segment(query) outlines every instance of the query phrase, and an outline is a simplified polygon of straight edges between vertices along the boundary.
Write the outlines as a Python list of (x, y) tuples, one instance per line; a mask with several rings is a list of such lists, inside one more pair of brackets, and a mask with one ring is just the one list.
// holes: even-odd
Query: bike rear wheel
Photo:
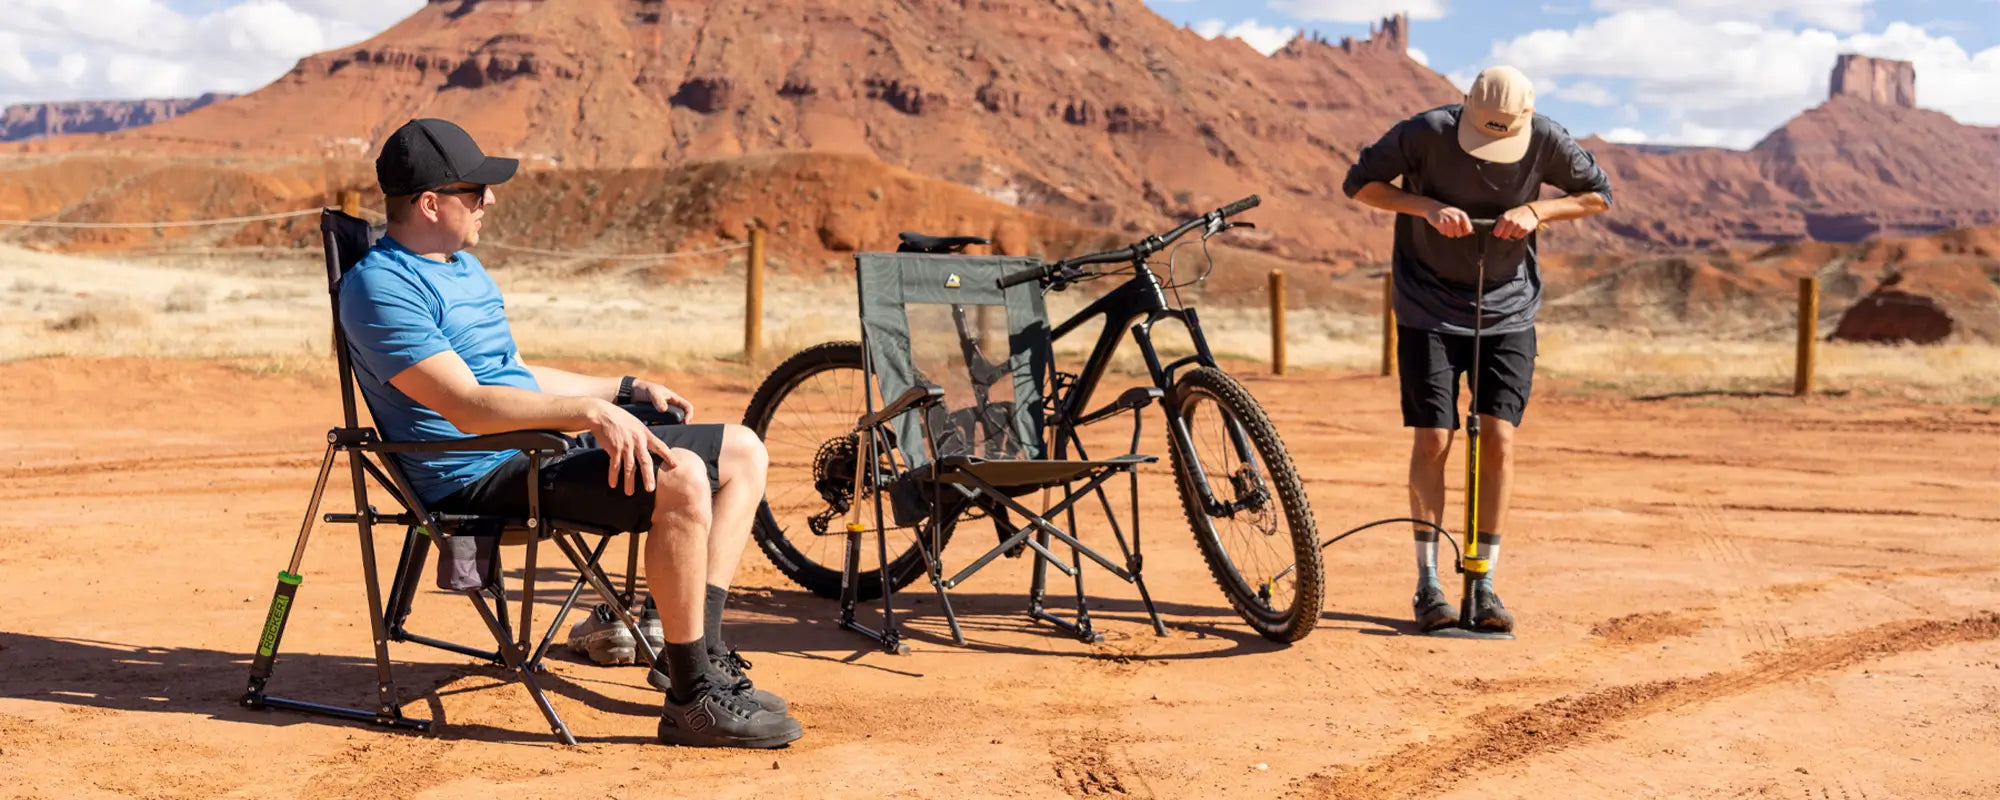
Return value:
[[(852, 501), (854, 472), (866, 443), (853, 433), (854, 423), (865, 414), (863, 354), (860, 342), (840, 341), (815, 345), (791, 356), (766, 376), (746, 410), (743, 423), (764, 440), (771, 464), (764, 502), (759, 507), (752, 534), (769, 561), (788, 578), (821, 597), (840, 598), (846, 546), (844, 514)], [(889, 531), (889, 575), (897, 591), (924, 573), (924, 561), (914, 532), (925, 528), (927, 520), (899, 539), (897, 530)], [(863, 536), (857, 584), (857, 600), (874, 600), (882, 595), (881, 556), (872, 536)], [(873, 495), (861, 497), (864, 524), (874, 525)], [(943, 522), (940, 550), (955, 528), (955, 518)]]
[[(1239, 382), (1216, 368), (1200, 367), (1180, 375), (1169, 398), (1186, 429), (1170, 428), (1170, 456), (1184, 510), (1213, 577), (1238, 614), (1261, 635), (1273, 641), (1292, 642), (1304, 638), (1318, 623), (1324, 590), (1324, 572), (1316, 526), (1302, 480), (1266, 412)], [(1214, 505), (1203, 498), (1205, 485)]]

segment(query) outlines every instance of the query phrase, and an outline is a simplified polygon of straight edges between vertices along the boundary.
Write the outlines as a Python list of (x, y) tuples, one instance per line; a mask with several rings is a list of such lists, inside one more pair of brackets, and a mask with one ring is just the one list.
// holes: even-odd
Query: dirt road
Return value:
[[(1321, 629), (1289, 648), (1249, 635), (1208, 578), (1173, 501), (1162, 458), (1144, 482), (1150, 583), (1171, 628), (1163, 639), (1144, 626), (1132, 587), (1090, 572), (1105, 644), (1092, 648), (1031, 625), (1019, 613), (1028, 561), (1001, 561), (960, 588), (971, 646), (951, 646), (935, 614), (912, 619), (913, 654), (885, 656), (832, 626), (833, 604), (801, 592), (754, 552), (747, 555), (726, 631), (754, 663), (753, 677), (792, 700), (807, 737), (782, 752), (687, 751), (650, 744), (658, 701), (638, 668), (600, 668), (559, 652), (546, 685), (583, 744), (558, 746), (525, 693), (496, 671), (426, 647), (393, 646), (406, 711), (446, 721), (435, 738), (235, 706), (275, 576), (287, 559), (338, 399), (329, 377), (196, 361), (18, 361), (0, 369), (0, 798), (187, 797), (1324, 797), (1393, 799), (1623, 797), (1993, 797), (2000, 769), (2000, 541), (1985, 533), (2000, 525), (2000, 409), (1879, 399), (1704, 396), (1633, 401), (1545, 394), (1531, 407), (1497, 585), (1521, 622), (1516, 642), (1445, 641), (1408, 635), (1411, 548), (1402, 530), (1365, 532), (1327, 551), (1333, 576)], [(1389, 380), (1333, 373), (1267, 378), (1245, 371), (1303, 469), (1323, 534), (1403, 512), (1404, 441)], [(323, 525), (313, 539), (273, 691), (366, 706), (374, 689), (353, 528)], [(669, 376), (712, 419), (738, 417), (754, 380), (740, 372)], [(471, 608), (425, 585), (412, 628), (469, 642), (483, 634)], [(349, 510), (338, 473), (326, 510)], [(984, 537), (966, 537), (947, 556), (969, 557)], [(377, 539), (386, 566), (401, 536)]]

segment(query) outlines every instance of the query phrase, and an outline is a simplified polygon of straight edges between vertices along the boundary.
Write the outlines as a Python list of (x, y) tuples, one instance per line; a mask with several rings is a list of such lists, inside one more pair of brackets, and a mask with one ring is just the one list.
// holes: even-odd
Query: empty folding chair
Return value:
[[(1027, 552), (1034, 556), (1026, 613), (1087, 641), (1101, 641), (1089, 618), (1083, 581), (1085, 560), (1136, 586), (1157, 635), (1166, 632), (1141, 575), (1137, 468), (1158, 458), (1138, 452), (1141, 408), (1161, 397), (1157, 387), (1135, 387), (1098, 411), (1070, 420), (1049, 397), (1057, 383), (1047, 314), (1039, 287), (1031, 283), (1002, 290), (995, 286), (1001, 276), (1040, 262), (1014, 257), (864, 252), (856, 257), (864, 358), (866, 412), (856, 426), (855, 501), (847, 508), (845, 576), (839, 624), (875, 639), (893, 652), (904, 651), (890, 591), (884, 591), (880, 631), (855, 620), (861, 540), (872, 529), (881, 555), (884, 587), (890, 586), (887, 528), (915, 526), (928, 575), (956, 643), (966, 643), (948, 593), (1003, 554)], [(992, 519), (1002, 533), (996, 545), (949, 575), (941, 556), (948, 530), (971, 513)], [(1095, 460), (1086, 454), (1076, 428), (1129, 411), (1133, 417), (1131, 448), (1125, 453)], [(1075, 533), (1076, 504), (1094, 496), (1100, 502), (1122, 558), (1115, 560), (1082, 542)], [(1076, 613), (1066, 620), (1046, 607), (1047, 571), (1051, 566), (1074, 580)], [(1130, 547), (1103, 483), (1121, 475), (1131, 479)], [(1044, 508), (1031, 507), (1028, 499), (1060, 490), (1060, 498)]]

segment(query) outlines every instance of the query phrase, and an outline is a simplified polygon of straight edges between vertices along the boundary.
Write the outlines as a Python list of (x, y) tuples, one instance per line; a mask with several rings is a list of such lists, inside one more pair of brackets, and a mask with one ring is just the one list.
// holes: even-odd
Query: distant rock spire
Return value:
[(1913, 63), (1906, 61), (1874, 58), (1857, 54), (1841, 54), (1831, 72), (1829, 98), (1851, 97), (1869, 102), (1906, 108), (1915, 108), (1915, 73)]

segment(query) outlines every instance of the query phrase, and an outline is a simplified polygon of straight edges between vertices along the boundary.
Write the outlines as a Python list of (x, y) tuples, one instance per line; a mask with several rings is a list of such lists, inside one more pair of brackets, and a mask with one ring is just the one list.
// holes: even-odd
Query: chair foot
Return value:
[(371, 724), (394, 729), (411, 731), (428, 734), (433, 732), (434, 726), (431, 720), (404, 716), (399, 713), (379, 713), (344, 707), (321, 704), (253, 693), (249, 693), (240, 699), (240, 704), (246, 708), (258, 710), (283, 709)]
[(1027, 613), (1032, 620), (1046, 622), (1088, 644), (1101, 644), (1104, 640), (1104, 634), (1096, 631), (1087, 619), (1080, 624), (1059, 617), (1040, 609), (1032, 609)]
[(857, 632), (875, 641), (882, 646), (883, 651), (895, 655), (908, 655), (910, 651), (909, 646), (901, 640), (900, 632), (895, 630), (883, 631), (878, 631), (848, 619), (840, 621), (840, 628)]

